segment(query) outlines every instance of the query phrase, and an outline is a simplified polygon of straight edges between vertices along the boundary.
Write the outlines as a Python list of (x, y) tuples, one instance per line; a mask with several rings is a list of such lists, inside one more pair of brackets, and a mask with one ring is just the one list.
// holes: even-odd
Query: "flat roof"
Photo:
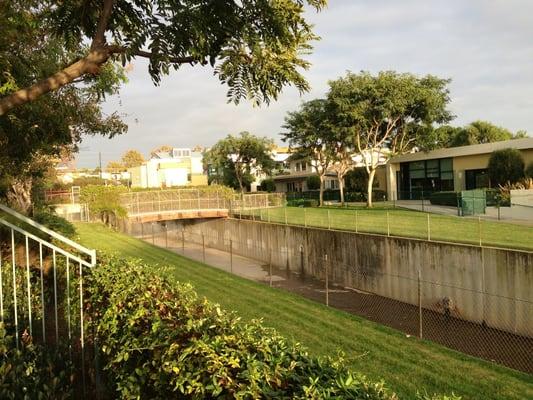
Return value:
[(490, 143), (438, 149), (426, 152), (422, 151), (419, 152), (406, 154), (394, 157), (388, 162), (395, 163), (445, 158), (467, 156), (491, 153), (496, 150), (500, 150), (510, 148), (521, 150), (533, 149), (533, 137), (529, 137), (527, 138), (515, 139)]

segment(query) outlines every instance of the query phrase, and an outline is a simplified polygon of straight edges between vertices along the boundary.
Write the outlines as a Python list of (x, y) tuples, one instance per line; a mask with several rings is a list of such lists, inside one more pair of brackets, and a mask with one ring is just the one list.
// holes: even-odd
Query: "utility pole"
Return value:
[(102, 163), (101, 152), (99, 152), (99, 170), (100, 178), (102, 178)]

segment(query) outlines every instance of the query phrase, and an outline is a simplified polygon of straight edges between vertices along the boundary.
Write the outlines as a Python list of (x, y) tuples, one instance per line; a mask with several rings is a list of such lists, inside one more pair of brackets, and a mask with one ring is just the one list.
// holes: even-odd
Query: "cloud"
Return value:
[(156, 87), (151, 83), (144, 60), (136, 62), (128, 84), (123, 88), (120, 97), (109, 99), (104, 108), (107, 112), (117, 111), (128, 114), (129, 133), (115, 139), (87, 138), (79, 157), (79, 166), (95, 166), (100, 150), (104, 161), (118, 159), (125, 150), (135, 147), (147, 155), (152, 148), (165, 143), (177, 146), (210, 145), (227, 134), (244, 130), (278, 139), (286, 112), (296, 109), (301, 101), (323, 96), (327, 90), (327, 81), (343, 75), (348, 69), (353, 71), (368, 70), (374, 72), (387, 69), (424, 74), (429, 73), (452, 79), (450, 108), (457, 116), (454, 124), (465, 124), (476, 119), (485, 119), (513, 130), (523, 129), (533, 132), (533, 104), (533, 27), (529, 19), (533, 12), (533, 2), (526, 0), (497, 0), (445, 1), (407, 0), (400, 2), (388, 0), (330, 0), (329, 8), (320, 13), (309, 11), (308, 17), (323, 40), (315, 44), (314, 53), (308, 57), (313, 65), (306, 75), (313, 89), (302, 98), (294, 88), (286, 88), (277, 103), (256, 108), (247, 103), (237, 106), (226, 103), (226, 89), (209, 68), (184, 66), (164, 79), (160, 87)]

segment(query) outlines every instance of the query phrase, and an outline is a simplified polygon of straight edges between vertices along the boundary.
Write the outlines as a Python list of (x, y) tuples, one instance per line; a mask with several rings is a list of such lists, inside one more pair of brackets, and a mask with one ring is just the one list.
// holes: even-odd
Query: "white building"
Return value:
[(204, 174), (201, 153), (192, 151), (188, 148), (173, 148), (171, 152), (160, 152), (140, 166), (127, 169), (131, 176), (132, 187), (152, 188), (156, 188), (180, 186), (198, 186), (207, 185), (207, 175)]

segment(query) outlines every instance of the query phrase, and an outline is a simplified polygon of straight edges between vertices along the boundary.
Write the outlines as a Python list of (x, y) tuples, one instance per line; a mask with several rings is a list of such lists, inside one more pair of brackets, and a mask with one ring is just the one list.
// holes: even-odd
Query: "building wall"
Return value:
[[(469, 155), (467, 156), (453, 157), (454, 185), (454, 191), (466, 190), (465, 173), (466, 170), (483, 169), (487, 168), (491, 153), (487, 153), (485, 154)], [(393, 200), (397, 190), (396, 173), (400, 168), (400, 163), (391, 163), (389, 162), (386, 167), (385, 175), (386, 189), (388, 194), (389, 200)], [(533, 162), (533, 149), (528, 149), (524, 150), (519, 150), (521, 153), (526, 165)]]

